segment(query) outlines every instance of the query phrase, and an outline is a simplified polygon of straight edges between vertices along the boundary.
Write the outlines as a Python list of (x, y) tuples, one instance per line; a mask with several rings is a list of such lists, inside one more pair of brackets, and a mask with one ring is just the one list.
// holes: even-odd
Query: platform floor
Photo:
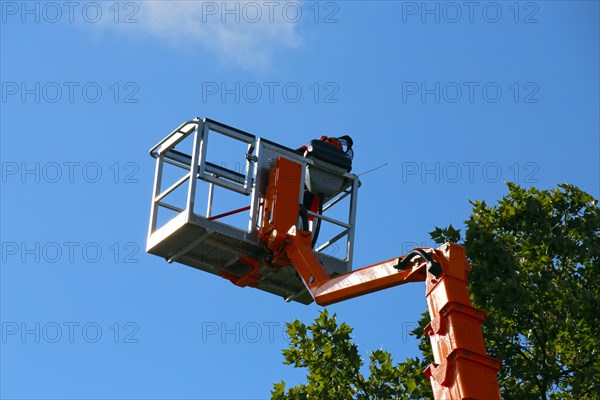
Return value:
[[(249, 266), (239, 260), (240, 256), (248, 256), (258, 259), (264, 257), (259, 246), (247, 239), (247, 233), (231, 226), (197, 216), (193, 216), (191, 220), (187, 220), (185, 211), (153, 233), (148, 241), (146, 252), (168, 259), (180, 253), (174, 261), (218, 276), (223, 271), (239, 276), (243, 275), (250, 270)], [(313, 299), (296, 272), (293, 266), (286, 266), (275, 272), (266, 268), (262, 269), (260, 282), (256, 288), (274, 294), (283, 298), (293, 295), (292, 300), (305, 304), (313, 303)], [(344, 262), (324, 254), (319, 257), (331, 275), (345, 272), (346, 266)]]

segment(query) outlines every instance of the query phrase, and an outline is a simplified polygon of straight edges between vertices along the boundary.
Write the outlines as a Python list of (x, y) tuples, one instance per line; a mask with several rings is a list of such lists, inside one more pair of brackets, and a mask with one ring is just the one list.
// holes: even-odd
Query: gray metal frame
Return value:
[[(306, 169), (314, 164), (313, 160), (304, 157), (293, 150), (213, 120), (197, 118), (182, 124), (150, 150), (151, 156), (156, 159), (155, 173), (148, 236), (148, 249), (165, 239), (183, 224), (190, 223), (200, 225), (209, 231), (253, 245), (260, 246), (258, 232), (261, 221), (261, 202), (265, 195), (270, 167), (277, 157), (283, 157), (295, 161), (303, 166), (302, 186)], [(356, 216), (357, 194), (360, 183), (357, 175), (346, 173), (343, 174), (346, 184), (342, 192), (324, 204), (323, 214), (309, 212), (311, 216), (344, 228), (342, 232), (324, 241), (316, 250), (326, 268), (332, 272), (341, 273), (351, 270)], [(249, 197), (248, 227), (246, 231), (216, 220), (207, 220), (212, 214), (213, 197), (215, 185), (222, 187)], [(244, 174), (206, 162), (209, 152), (208, 137), (215, 134), (220, 134), (247, 144), (247, 149)], [(173, 165), (186, 171), (182, 177), (169, 187), (163, 190), (162, 185), (164, 162)], [(348, 218), (344, 220), (336, 220), (324, 214), (347, 196), (351, 196)], [(208, 197), (206, 211), (203, 216), (198, 213), (194, 204), (199, 182), (206, 182)], [(168, 202), (169, 195), (186, 182), (188, 183), (186, 204), (184, 210)], [(203, 235), (189, 240), (186, 245), (179, 248), (168, 260), (173, 263), (204, 240), (209, 235)], [(323, 252), (326, 248), (343, 239), (346, 241), (344, 258), (334, 257)], [(157, 229), (158, 214), (163, 207), (179, 213), (163, 226)], [(189, 153), (177, 151), (174, 147), (193, 134), (193, 146)], [(299, 204), (303, 201), (304, 186), (300, 190)]]

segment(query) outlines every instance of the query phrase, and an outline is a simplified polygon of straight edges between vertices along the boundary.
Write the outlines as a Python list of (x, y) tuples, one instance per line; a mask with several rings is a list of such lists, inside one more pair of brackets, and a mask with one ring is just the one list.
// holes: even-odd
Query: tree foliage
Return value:
[[(509, 182), (509, 193), (494, 206), (478, 201), (471, 202), (474, 211), (466, 222), (464, 241), (459, 230), (452, 227), (437, 228), (430, 234), (437, 243), (451, 241), (465, 245), (472, 266), (470, 290), (473, 305), (488, 311), (488, 318), (482, 327), (489, 355), (504, 361), (499, 377), (503, 398), (508, 399), (595, 399), (600, 391), (600, 328), (597, 315), (600, 304), (600, 213), (597, 201), (590, 195), (571, 185), (560, 185), (554, 190), (525, 189)], [(369, 377), (360, 374), (363, 361), (351, 338), (352, 329), (345, 324), (338, 324), (325, 310), (313, 324), (307, 326), (296, 320), (287, 326), (292, 346), (284, 351), (285, 363), (308, 369), (307, 383), (286, 390), (284, 382), (274, 385), (273, 399), (416, 399), (432, 397), (430, 385), (421, 372), (432, 360), (430, 344), (422, 329), (429, 321), (425, 312), (413, 334), (419, 338), (423, 358), (410, 358), (395, 366), (389, 353), (379, 349), (369, 354)]]
[(325, 400), (352, 399), (410, 399), (410, 395), (421, 396), (420, 379), (415, 378), (424, 367), (419, 360), (409, 359), (402, 365), (393, 365), (390, 353), (380, 349), (371, 352), (368, 357), (369, 361), (368, 369), (370, 374), (366, 378), (361, 372), (364, 363), (355, 344), (351, 340), (352, 328), (345, 323), (337, 324), (335, 313), (332, 317), (326, 309), (309, 327), (297, 320), (287, 325), (287, 333), (291, 340), (290, 348), (283, 351), (284, 363), (295, 367), (308, 369), (307, 383), (295, 386), (286, 392), (284, 382), (276, 383), (272, 392), (272, 399), (321, 399)]

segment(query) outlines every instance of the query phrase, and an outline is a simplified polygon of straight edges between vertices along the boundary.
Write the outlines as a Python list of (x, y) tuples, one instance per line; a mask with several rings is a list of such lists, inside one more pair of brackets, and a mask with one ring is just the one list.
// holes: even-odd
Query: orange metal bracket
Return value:
[(220, 276), (231, 281), (234, 284), (241, 287), (245, 287), (247, 286), (254, 287), (258, 285), (260, 277), (260, 262), (257, 260), (250, 257), (245, 256), (241, 256), (240, 261), (247, 264), (251, 267), (249, 271), (243, 275), (239, 276), (229, 273), (225, 271), (221, 271)]

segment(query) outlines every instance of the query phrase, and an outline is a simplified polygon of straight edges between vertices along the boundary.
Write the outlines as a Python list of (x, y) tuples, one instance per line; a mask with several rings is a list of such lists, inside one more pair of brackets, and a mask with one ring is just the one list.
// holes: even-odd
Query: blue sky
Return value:
[[(306, 372), (282, 365), (281, 350), (286, 347), (284, 324), (296, 318), (308, 323), (318, 315), (319, 307), (290, 304), (258, 290), (241, 289), (224, 280), (144, 253), (154, 164), (146, 151), (182, 122), (195, 116), (209, 117), (293, 148), (319, 135), (351, 135), (355, 142), (355, 173), (388, 164), (361, 179), (355, 247), (355, 268), (403, 254), (415, 245), (432, 246), (428, 233), (436, 226), (460, 226), (470, 213), (469, 199), (494, 202), (507, 192), (504, 180), (548, 189), (566, 181), (600, 197), (599, 89), (599, 7), (596, 1), (502, 2), (363, 2), (112, 2), (1, 2), (0, 34), (2, 221), (0, 397), (10, 399), (125, 399), (129, 398), (234, 399), (268, 398), (272, 384), (282, 379), (292, 384), (302, 381)], [(355, 329), (354, 338), (362, 353), (381, 347), (391, 352), (396, 362), (418, 354), (417, 342), (407, 335), (425, 308), (423, 284), (413, 284), (355, 299), (328, 308)]]

